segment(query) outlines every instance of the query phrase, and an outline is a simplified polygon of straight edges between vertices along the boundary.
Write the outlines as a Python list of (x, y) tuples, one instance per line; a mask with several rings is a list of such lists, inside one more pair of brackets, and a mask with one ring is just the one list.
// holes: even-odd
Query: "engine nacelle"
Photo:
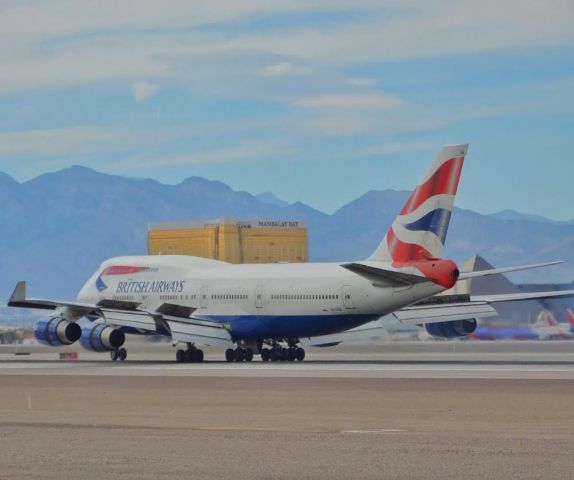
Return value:
[(475, 331), (477, 327), (477, 321), (474, 319), (470, 320), (461, 320), (442, 322), (425, 324), (427, 332), (432, 336), (442, 338), (451, 338), (467, 336)]
[(104, 324), (101, 323), (97, 324), (90, 324), (81, 329), (80, 345), (87, 350), (98, 352), (114, 351), (121, 347), (125, 341), (125, 335), (120, 329)]
[(82, 332), (81, 327), (76, 323), (72, 323), (61, 317), (54, 317), (47, 319), (42, 319), (37, 321), (34, 326), (34, 335), (37, 341), (42, 344), (52, 346), (70, 345), (77, 341), (80, 337)]

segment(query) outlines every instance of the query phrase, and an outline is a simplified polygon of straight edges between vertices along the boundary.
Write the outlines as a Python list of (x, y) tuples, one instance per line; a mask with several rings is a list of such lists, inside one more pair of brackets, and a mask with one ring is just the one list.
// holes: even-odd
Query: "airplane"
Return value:
[(480, 326), (468, 337), (479, 340), (539, 340), (540, 336), (536, 331), (528, 327), (482, 327)]
[(546, 319), (548, 326), (547, 328), (542, 327), (542, 332), (540, 333), (546, 336), (544, 338), (564, 340), (574, 339), (574, 314), (571, 309), (567, 309), (568, 323), (562, 323), (558, 322), (552, 313), (548, 311), (541, 312)]
[[(352, 262), (289, 264), (230, 264), (225, 262), (188, 256), (132, 256), (113, 258), (104, 262), (80, 290), (75, 302), (26, 298), (26, 281), (18, 283), (8, 303), (12, 307), (44, 309), (52, 311), (50, 317), (36, 321), (34, 335), (39, 342), (53, 346), (68, 345), (78, 341), (87, 350), (110, 353), (112, 360), (125, 360), (128, 354), (124, 346), (126, 334), (166, 335), (176, 344), (186, 345), (175, 352), (177, 362), (202, 362), (204, 357), (201, 345), (224, 346), (226, 362), (250, 362), (256, 354), (264, 361), (304, 361), (305, 346), (314, 339), (342, 334), (392, 313), (403, 324), (424, 325), (430, 335), (446, 338), (463, 337), (475, 331), (479, 317), (496, 315), (491, 303), (498, 302), (574, 295), (574, 290), (554, 292), (507, 294), (473, 297), (469, 295), (435, 296), (450, 289), (460, 280), (551, 265), (557, 262), (461, 273), (455, 261), (441, 258), (468, 145), (443, 146), (420, 184), (413, 192), (376, 250), (365, 260)], [(82, 327), (76, 322), (85, 317), (91, 322)]]
[(477, 329), (468, 337), (480, 340), (564, 340), (574, 338), (574, 317), (569, 325), (558, 323), (551, 312), (544, 310), (539, 314), (537, 323), (527, 326), (495, 327), (478, 326)]

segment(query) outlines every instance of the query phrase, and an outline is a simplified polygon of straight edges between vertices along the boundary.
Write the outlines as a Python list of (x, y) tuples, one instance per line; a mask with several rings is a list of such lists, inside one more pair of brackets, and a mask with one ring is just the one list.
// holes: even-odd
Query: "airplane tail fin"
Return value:
[(567, 310), (568, 321), (571, 329), (574, 330), (574, 313), (569, 307)]
[(468, 144), (444, 146), (439, 152), (421, 183), (413, 192), (383, 240), (374, 253), (369, 257), (367, 261), (380, 261), (398, 265), (410, 262), (441, 258), (452, 212), (465, 157), (468, 150)]
[(554, 316), (551, 312), (547, 312), (546, 315), (547, 322), (548, 326), (557, 326), (558, 324), (558, 323)]

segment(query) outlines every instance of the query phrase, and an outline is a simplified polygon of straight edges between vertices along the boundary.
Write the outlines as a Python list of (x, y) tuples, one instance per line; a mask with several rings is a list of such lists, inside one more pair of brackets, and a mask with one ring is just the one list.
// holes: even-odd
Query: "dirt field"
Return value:
[(574, 463), (574, 385), (571, 381), (511, 380), (316, 379), (127, 377), (47, 376), (0, 376), (0, 479), (99, 479), (216, 478), (283, 479), (420, 478), (437, 479), (512, 478), (523, 479), (572, 478)]

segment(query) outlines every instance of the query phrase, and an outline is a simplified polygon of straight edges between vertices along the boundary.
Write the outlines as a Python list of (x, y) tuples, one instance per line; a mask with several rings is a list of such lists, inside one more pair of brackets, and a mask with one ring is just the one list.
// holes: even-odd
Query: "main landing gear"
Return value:
[(261, 352), (261, 359), (265, 362), (270, 361), (274, 362), (279, 361), (287, 361), (291, 362), (296, 361), (303, 361), (305, 357), (305, 349), (298, 347), (292, 347), (286, 348), (279, 346), (275, 346), (270, 349), (268, 348), (263, 348)]
[(125, 348), (119, 348), (119, 349), (111, 351), (110, 353), (110, 357), (112, 361), (125, 361), (127, 357), (127, 352)]
[(227, 362), (251, 362), (254, 356), (254, 352), (251, 348), (247, 347), (248, 348), (242, 347), (238, 347), (235, 349), (227, 349), (225, 355)]
[(178, 349), (176, 353), (176, 361), (179, 363), (185, 363), (183, 362), (192, 363), (199, 363), (203, 362), (204, 358), (204, 354), (202, 350), (198, 349), (192, 344), (188, 344), (187, 348), (186, 350)]
[[(285, 347), (280, 344), (278, 340), (264, 340), (266, 341), (252, 342), (248, 343), (243, 341), (239, 343), (237, 348), (227, 350), (225, 356), (227, 362), (252, 362), (255, 353), (260, 353), (262, 362), (269, 362), (283, 361), (292, 362), (297, 361), (302, 362), (305, 358), (305, 350), (297, 346), (298, 340), (283, 340), (289, 346)], [(262, 347), (265, 343), (269, 347)]]

